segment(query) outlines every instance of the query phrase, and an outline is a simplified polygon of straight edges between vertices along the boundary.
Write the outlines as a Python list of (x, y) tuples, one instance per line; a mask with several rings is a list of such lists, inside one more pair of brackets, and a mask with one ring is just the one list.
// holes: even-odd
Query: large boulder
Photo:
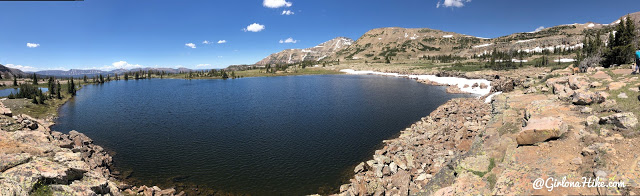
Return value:
[(584, 88), (588, 88), (590, 85), (587, 78), (582, 76), (574, 75), (570, 76), (568, 76), (568, 80), (569, 86), (572, 90), (576, 90)]
[(636, 127), (638, 120), (635, 115), (631, 112), (628, 112), (624, 113), (618, 113), (614, 114), (604, 117), (600, 118), (600, 124), (613, 124), (620, 128), (626, 129), (630, 129)]
[(560, 118), (548, 117), (542, 118), (533, 118), (529, 120), (527, 126), (523, 128), (518, 134), (516, 138), (518, 145), (531, 145), (539, 142), (543, 142), (550, 139), (558, 138), (567, 131), (568, 127)]
[(82, 178), (83, 174), (60, 164), (48, 160), (44, 158), (37, 158), (29, 162), (12, 168), (0, 174), (0, 178), (10, 180), (18, 183), (21, 189), (27, 192), (31, 192), (35, 184), (42, 180), (59, 184), (65, 184), (71, 181)]
[(492, 91), (497, 92), (510, 92), (514, 90), (514, 88), (516, 85), (513, 79), (505, 78), (501, 78), (501, 79), (494, 80), (491, 84), (493, 87)]
[(581, 89), (574, 91), (572, 95), (571, 94), (572, 99), (572, 103), (576, 105), (590, 105), (596, 103), (601, 103), (605, 101), (607, 99), (600, 93), (596, 93), (582, 89)]
[(17, 154), (0, 154), (0, 172), (4, 172), (6, 170), (21, 164), (23, 164), (29, 161), (32, 157), (30, 154), (26, 153), (19, 153)]

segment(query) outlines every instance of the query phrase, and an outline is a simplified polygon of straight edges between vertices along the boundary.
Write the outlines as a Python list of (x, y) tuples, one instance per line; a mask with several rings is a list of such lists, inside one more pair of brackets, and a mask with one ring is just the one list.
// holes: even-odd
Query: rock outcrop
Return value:
[(528, 120), (527, 126), (522, 129), (516, 138), (518, 145), (531, 145), (540, 142), (555, 138), (558, 138), (567, 131), (567, 125), (563, 123), (562, 119), (550, 117), (546, 117), (544, 118), (537, 118)]
[[(23, 114), (12, 117), (6, 113), (0, 119), (4, 123), (0, 124), (0, 195), (23, 196), (30, 195), (39, 188), (46, 186), (55, 195), (122, 195), (123, 192), (127, 193), (129, 186), (112, 176), (112, 157), (102, 147), (95, 145), (91, 139), (85, 135), (76, 131), (72, 131), (68, 134), (50, 130), (43, 121)], [(160, 189), (155, 187), (150, 193), (146, 191), (143, 195), (175, 195), (175, 189)], [(137, 188), (135, 193), (141, 193)], [(5, 109), (0, 106), (0, 110)]]
[[(419, 193), (425, 186), (446, 163), (454, 157), (464, 153), (471, 148), (474, 139), (489, 120), (490, 107), (481, 100), (473, 98), (466, 99), (454, 99), (441, 106), (425, 118), (403, 131), (398, 138), (384, 141), (385, 145), (382, 149), (375, 152), (373, 159), (359, 164), (354, 170), (355, 176), (349, 181), (351, 182), (340, 187), (340, 195), (414, 195)], [(489, 160), (477, 160), (469, 163), (477, 167), (479, 162), (485, 163)]]

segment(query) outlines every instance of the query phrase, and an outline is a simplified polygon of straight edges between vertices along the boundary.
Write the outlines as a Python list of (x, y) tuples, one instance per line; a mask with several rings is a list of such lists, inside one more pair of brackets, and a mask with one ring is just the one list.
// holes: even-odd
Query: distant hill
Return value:
[[(545, 28), (539, 31), (518, 33), (490, 39), (426, 28), (401, 28), (395, 27), (372, 29), (355, 41), (346, 41), (340, 47), (333, 50), (326, 50), (321, 53), (311, 51), (315, 48), (335, 42), (336, 38), (313, 48), (305, 49), (292, 49), (273, 54), (255, 64), (260, 65), (286, 63), (295, 63), (305, 60), (355, 62), (385, 62), (388, 58), (393, 62), (417, 62), (427, 57), (447, 55), (458, 56), (468, 58), (480, 56), (484, 54), (491, 54), (494, 49), (501, 52), (515, 52), (520, 51), (533, 54), (540, 53), (547, 51), (553, 54), (556, 51), (565, 51), (565, 55), (568, 59), (575, 55), (567, 51), (582, 48), (585, 33), (593, 33), (598, 31), (602, 32), (602, 40), (608, 40), (608, 33), (612, 32), (614, 26), (621, 21), (617, 20), (609, 24), (600, 24), (589, 22), (582, 24), (577, 23)], [(636, 23), (640, 28), (640, 12), (629, 14)], [(538, 58), (535, 55), (527, 58)], [(620, 19), (628, 16), (624, 15)]]
[(172, 74), (183, 72), (188, 72), (193, 70), (185, 68), (176, 68), (178, 69), (170, 68), (136, 68), (134, 69), (118, 69), (109, 71), (105, 71), (92, 69), (85, 70), (81, 69), (72, 69), (67, 71), (59, 70), (46, 70), (35, 72), (36, 74), (46, 76), (69, 77), (89, 76), (90, 77), (101, 74), (104, 75), (122, 74), (126, 72), (133, 72), (142, 70), (145, 71), (151, 70), (156, 71), (163, 71), (167, 73), (174, 73)]
[(9, 68), (1, 64), (0, 65), (0, 76), (3, 78), (13, 78), (14, 76), (23, 77), (27, 76), (28, 74), (18, 69)]
[(323, 59), (349, 46), (354, 42), (352, 39), (344, 37), (338, 37), (333, 39), (326, 42), (320, 44), (311, 48), (303, 49), (290, 49), (282, 51), (278, 53), (272, 54), (260, 61), (256, 63), (256, 65), (263, 66), (269, 64), (287, 64), (296, 63), (304, 61), (318, 61)]

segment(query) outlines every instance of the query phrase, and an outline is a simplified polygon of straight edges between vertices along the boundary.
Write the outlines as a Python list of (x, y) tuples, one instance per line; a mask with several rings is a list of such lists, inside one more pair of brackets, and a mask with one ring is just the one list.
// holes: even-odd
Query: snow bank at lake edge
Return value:
[[(491, 90), (491, 82), (487, 80), (483, 79), (471, 79), (452, 77), (440, 77), (433, 75), (406, 75), (395, 73), (389, 73), (370, 71), (356, 71), (352, 69), (344, 69), (339, 71), (347, 74), (360, 75), (377, 75), (399, 77), (405, 77), (413, 79), (424, 80), (428, 80), (432, 82), (444, 85), (457, 86), (461, 91), (482, 96), (488, 95)], [(482, 89), (479, 87), (472, 88), (472, 86), (477, 83), (478, 85), (485, 84), (488, 88)]]

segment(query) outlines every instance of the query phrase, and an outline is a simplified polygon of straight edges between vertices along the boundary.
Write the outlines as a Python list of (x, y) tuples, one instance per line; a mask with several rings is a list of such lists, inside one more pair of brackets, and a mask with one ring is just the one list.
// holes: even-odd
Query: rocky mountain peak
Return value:
[(337, 37), (313, 47), (304, 49), (290, 49), (284, 50), (278, 53), (272, 54), (264, 59), (256, 63), (256, 65), (281, 64), (287, 64), (296, 63), (304, 61), (318, 61), (323, 59), (337, 52), (346, 48), (354, 43), (354, 40), (346, 37)]

